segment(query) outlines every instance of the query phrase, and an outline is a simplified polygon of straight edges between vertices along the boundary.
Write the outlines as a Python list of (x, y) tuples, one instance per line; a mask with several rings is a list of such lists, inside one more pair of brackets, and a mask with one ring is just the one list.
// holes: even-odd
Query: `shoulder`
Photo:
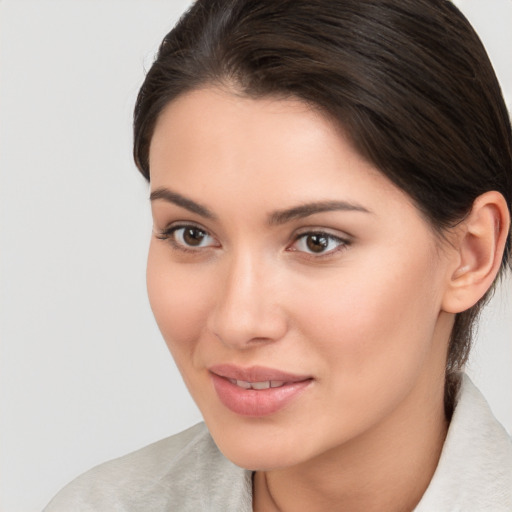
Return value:
[(494, 416), (484, 397), (468, 377), (464, 375), (458, 400), (445, 442), (438, 466), (430, 485), (416, 510), (418, 512), (462, 510), (473, 510), (493, 512), (510, 512), (512, 508), (512, 440), (507, 432)]
[(170, 510), (191, 511), (244, 510), (250, 504), (251, 494), (250, 473), (234, 465), (221, 454), (203, 422), (181, 433), (162, 440), (127, 455), (95, 467), (66, 486), (48, 505), (44, 512), (66, 512), (70, 510), (84, 512), (106, 510), (114, 512), (159, 511)]

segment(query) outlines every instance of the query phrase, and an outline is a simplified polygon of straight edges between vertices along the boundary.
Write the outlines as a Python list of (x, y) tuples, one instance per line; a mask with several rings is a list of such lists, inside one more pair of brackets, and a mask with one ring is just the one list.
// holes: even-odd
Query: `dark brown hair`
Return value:
[[(509, 118), (495, 74), (480, 40), (466, 19), (449, 0), (197, 0), (163, 41), (139, 93), (134, 115), (134, 159), (141, 173), (150, 180), (148, 156), (155, 123), (163, 108), (179, 95), (206, 85), (235, 86), (240, 93), (253, 97), (274, 96), (295, 97), (318, 107), (342, 126), (355, 148), (395, 184), (407, 193), (438, 233), (460, 222), (470, 210), (475, 199), (485, 191), (496, 190), (503, 194), (510, 208), (512, 204), (512, 138)], [(467, 360), (474, 325), (488, 294), (476, 306), (457, 315), (449, 346), (445, 400), (448, 416), (456, 388), (456, 376)], [(511, 263), (511, 237), (509, 233), (500, 273)]]

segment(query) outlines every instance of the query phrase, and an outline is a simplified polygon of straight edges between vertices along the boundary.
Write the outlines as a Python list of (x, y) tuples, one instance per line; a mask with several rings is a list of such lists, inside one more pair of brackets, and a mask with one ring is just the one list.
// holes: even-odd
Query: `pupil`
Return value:
[(204, 238), (205, 234), (203, 231), (195, 228), (186, 229), (183, 235), (184, 240), (188, 245), (193, 246), (199, 246)]
[(314, 234), (308, 236), (306, 244), (308, 248), (313, 252), (319, 253), (325, 250), (328, 246), (328, 239), (324, 235)]

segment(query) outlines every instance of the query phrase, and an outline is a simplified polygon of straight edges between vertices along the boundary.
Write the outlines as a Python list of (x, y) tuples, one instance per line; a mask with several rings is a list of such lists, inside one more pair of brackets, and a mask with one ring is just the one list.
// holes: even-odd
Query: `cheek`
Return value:
[(193, 271), (193, 266), (178, 265), (170, 260), (168, 253), (161, 245), (160, 241), (152, 241), (149, 251), (147, 269), (147, 288), (151, 307), (157, 323), (167, 345), (179, 365), (185, 354), (192, 353), (195, 345), (205, 324), (206, 312), (209, 306), (207, 300), (209, 296), (207, 281), (197, 271)]
[(400, 371), (416, 373), (430, 347), (433, 338), (440, 302), (436, 292), (438, 287), (429, 256), (430, 252), (395, 261), (397, 250), (392, 250), (389, 257), (383, 252), (370, 258), (367, 262), (360, 260), (357, 265), (349, 265), (317, 287), (318, 283), (303, 283), (303, 291), (295, 297), (307, 297), (306, 301), (297, 299), (297, 309), (301, 311), (299, 318), (308, 319), (301, 324), (301, 329), (314, 346), (315, 351), (332, 366), (336, 366), (336, 375), (352, 375), (357, 381), (366, 379), (370, 383), (373, 376)]
[[(379, 421), (397, 407), (431, 369), (439, 353), (433, 349), (433, 339), (438, 317), (435, 275), (426, 271), (430, 264), (424, 255), (422, 261), (407, 262), (391, 267), (391, 260), (382, 259), (379, 265), (368, 266), (361, 261), (361, 266), (350, 265), (319, 287), (312, 283), (301, 283), (302, 289), (299, 295), (308, 299), (295, 299), (302, 339), (309, 343), (304, 351), (319, 370), (319, 381), (325, 391), (318, 400), (318, 411), (329, 411), (328, 415), (318, 413), (326, 436), (351, 436)], [(412, 273), (420, 266), (424, 272)]]

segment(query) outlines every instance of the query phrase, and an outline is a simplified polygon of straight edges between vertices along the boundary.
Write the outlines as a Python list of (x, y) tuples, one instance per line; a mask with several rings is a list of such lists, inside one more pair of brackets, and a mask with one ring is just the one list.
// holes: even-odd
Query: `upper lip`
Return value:
[(210, 372), (218, 376), (229, 379), (250, 382), (280, 381), (283, 382), (301, 382), (312, 378), (310, 375), (299, 375), (293, 374), (276, 369), (269, 368), (261, 366), (253, 366), (245, 368), (230, 364), (220, 364), (218, 365), (214, 365), (208, 368)]

